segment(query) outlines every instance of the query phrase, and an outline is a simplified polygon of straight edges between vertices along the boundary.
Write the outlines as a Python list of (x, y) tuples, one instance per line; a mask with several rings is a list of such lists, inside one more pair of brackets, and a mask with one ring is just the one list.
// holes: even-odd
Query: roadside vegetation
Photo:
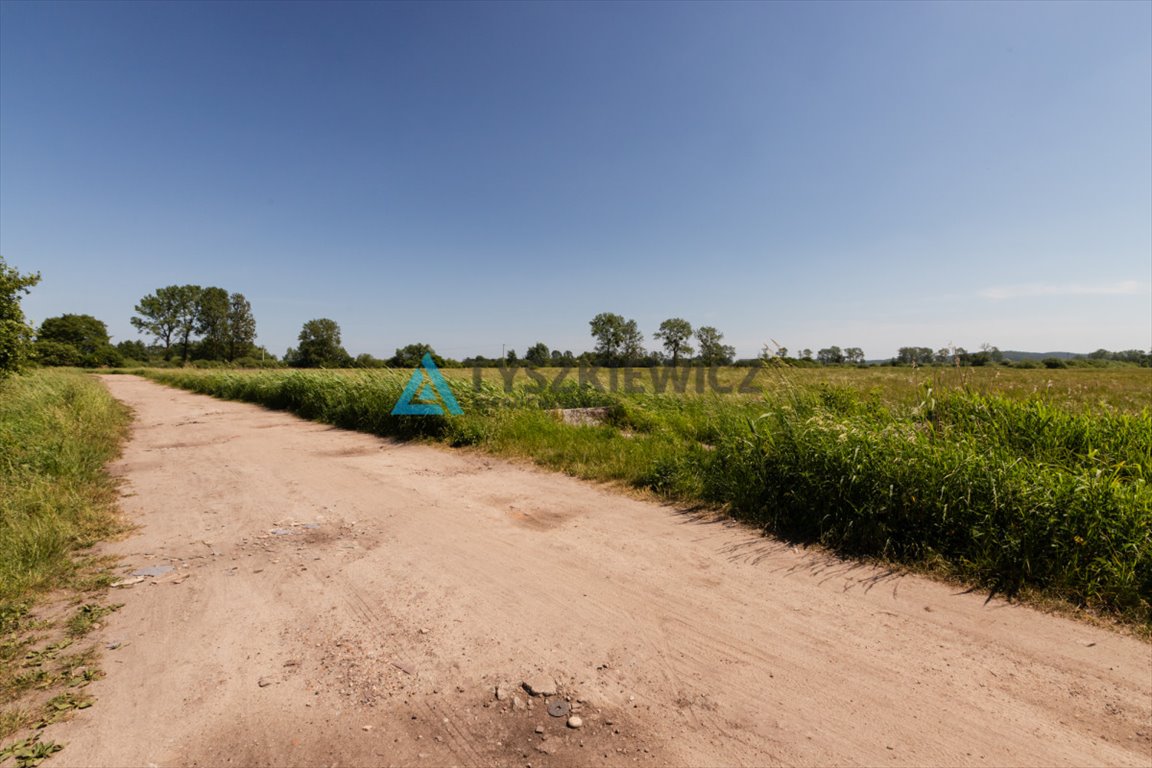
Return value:
[(99, 382), (77, 371), (41, 370), (28, 375), (15, 377), (0, 383), (0, 591), (0, 603), (7, 606), (34, 593), (65, 585), (82, 570), (76, 554), (117, 530), (112, 483), (103, 470), (106, 462), (116, 455), (129, 417), (125, 408), (114, 400)]
[[(110, 577), (110, 562), (90, 553), (92, 545), (117, 533), (122, 528), (115, 513), (115, 486), (103, 468), (117, 453), (129, 419), (128, 410), (114, 400), (97, 380), (77, 371), (44, 369), (0, 380), (0, 741), (24, 729), (51, 722), (92, 703), (79, 690), (100, 676), (96, 651), (80, 641), (113, 607), (102, 602)], [(0, 756), (14, 758), (17, 765), (32, 765), (60, 747), (32, 736), (0, 749)], [(45, 600), (50, 593), (64, 604)], [(36, 606), (48, 606), (47, 615)]]
[[(1003, 352), (988, 343), (975, 350), (905, 346), (883, 365), (869, 365), (860, 347), (789, 350), (772, 343), (756, 359), (738, 360), (719, 329), (669, 317), (652, 335), (662, 349), (647, 348), (637, 321), (605, 311), (588, 322), (594, 348), (579, 355), (535, 343), (521, 360), (511, 348), (496, 358), (444, 359), (424, 343), (408, 344), (386, 360), (346, 352), (338, 322), (324, 317), (304, 323), (296, 346), (280, 361), (255, 345), (256, 321), (244, 294), (198, 285), (169, 285), (141, 298), (131, 323), (154, 343), (124, 342), (112, 349), (105, 324), (85, 314), (48, 318), (36, 332), (25, 322), (18, 299), (39, 281), (0, 262), (0, 377), (33, 363), (107, 365), (119, 359), (179, 368), (140, 369), (154, 380), (208, 394), (293, 411), (303, 417), (385, 436), (437, 440), (526, 458), (582, 477), (619, 482), (676, 501), (719, 508), (791, 540), (820, 543), (838, 552), (933, 570), (1003, 594), (1031, 592), (1152, 625), (1152, 352), (1098, 350), (1086, 356)], [(7, 602), (66, 580), (76, 550), (106, 533), (110, 519), (100, 501), (69, 490), (68, 476), (98, 495), (103, 464), (115, 444), (115, 407), (94, 382), (43, 373), (12, 380), (0, 406), (1, 480), (12, 488), (0, 503), (0, 599)], [(415, 366), (428, 359), (445, 370), (463, 416), (392, 415)], [(49, 421), (67, 407), (98, 409), (102, 402), (108, 418), (79, 417), (73, 426)], [(568, 425), (554, 410), (599, 408), (592, 426)], [(763, 391), (752, 395), (745, 386), (753, 376)]]
[[(1002, 381), (998, 374), (976, 377), (963, 368), (875, 374), (875, 369), (844, 369), (844, 378), (818, 380), (785, 366), (766, 366), (758, 381), (765, 391), (755, 396), (604, 391), (570, 381), (554, 387), (548, 370), (515, 378), (509, 392), (499, 374), (476, 385), (462, 373), (448, 379), (465, 415), (456, 417), (390, 415), (412, 371), (148, 371), (157, 381), (220, 397), (258, 403), (343, 427), (403, 438), (421, 437), (523, 457), (581, 477), (620, 482), (672, 500), (718, 507), (791, 541), (820, 543), (837, 552), (932, 570), (1001, 594), (1037, 594), (1147, 625), (1152, 617), (1152, 411), (1149, 406), (1152, 372), (1138, 368), (1110, 371), (1021, 371)], [(602, 407), (601, 424), (576, 427), (562, 422), (552, 408)], [(740, 380), (726, 369), (720, 381)]]

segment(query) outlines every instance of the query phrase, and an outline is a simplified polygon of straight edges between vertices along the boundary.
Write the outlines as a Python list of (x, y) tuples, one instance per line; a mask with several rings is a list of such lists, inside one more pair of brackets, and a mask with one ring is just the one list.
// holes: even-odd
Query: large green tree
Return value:
[(171, 359), (174, 346), (179, 346), (183, 362), (188, 360), (193, 344), (194, 337), (200, 339), (195, 352), (199, 358), (233, 361), (252, 353), (256, 334), (256, 327), (250, 304), (242, 294), (229, 292), (219, 287), (202, 287), (195, 285), (174, 285), (159, 289), (142, 299), (135, 309), (138, 314), (130, 320), (140, 332), (152, 335), (163, 349), (165, 360)]
[(251, 354), (254, 347), (256, 335), (256, 323), (249, 301), (240, 293), (232, 293), (229, 300), (228, 321), (228, 347), (227, 360), (232, 361)]
[(605, 365), (618, 365), (643, 357), (643, 337), (634, 320), (626, 320), (623, 316), (613, 313), (600, 313), (590, 321), (591, 333), (597, 342), (595, 352), (600, 362)]
[(696, 337), (700, 347), (699, 361), (705, 365), (730, 365), (735, 357), (735, 348), (722, 343), (723, 334), (714, 327), (704, 326), (696, 330)]
[(256, 336), (256, 327), (250, 304), (242, 293), (229, 293), (220, 287), (204, 288), (200, 296), (196, 332), (202, 335), (199, 356), (206, 359), (233, 361), (250, 353)]
[(142, 298), (135, 310), (138, 315), (131, 318), (131, 323), (142, 333), (152, 334), (163, 347), (165, 360), (171, 359), (173, 343), (181, 345), (182, 361), (187, 362), (192, 335), (196, 332), (199, 322), (200, 296), (203, 289), (196, 285), (171, 285), (159, 290)]
[(23, 295), (39, 282), (41, 276), (37, 273), (21, 274), (0, 256), (0, 379), (21, 369), (31, 355), (33, 330), (27, 323), (20, 303)]
[(341, 345), (341, 333), (339, 325), (333, 320), (325, 318), (311, 320), (305, 323), (299, 335), (299, 346), (292, 356), (292, 364), (298, 367), (320, 367), (331, 368), (342, 367), (350, 364), (351, 358)]
[(91, 354), (110, 344), (110, 339), (106, 324), (93, 316), (85, 314), (66, 314), (44, 320), (37, 333), (37, 341), (53, 341), (72, 345), (82, 354)]
[(195, 332), (201, 336), (198, 353), (199, 357), (211, 360), (227, 360), (230, 347), (230, 301), (228, 292), (224, 288), (208, 287), (200, 291), (197, 302)]
[(671, 358), (671, 364), (674, 366), (678, 365), (681, 355), (691, 355), (694, 349), (687, 343), (692, 337), (694, 332), (690, 322), (681, 318), (671, 318), (662, 322), (654, 337), (661, 340), (665, 349)]
[(111, 344), (106, 324), (93, 316), (84, 314), (67, 314), (46, 319), (37, 331), (36, 354), (42, 365), (80, 365), (87, 366), (120, 365), (124, 356)]

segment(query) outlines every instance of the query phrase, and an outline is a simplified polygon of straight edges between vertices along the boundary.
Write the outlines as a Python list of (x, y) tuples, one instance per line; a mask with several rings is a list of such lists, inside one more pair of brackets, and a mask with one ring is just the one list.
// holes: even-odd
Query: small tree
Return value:
[(591, 333), (596, 342), (595, 351), (605, 363), (611, 363), (619, 357), (619, 350), (623, 340), (623, 326), (626, 321), (622, 316), (615, 313), (600, 313), (590, 321)]
[(379, 359), (368, 353), (362, 353), (356, 357), (352, 365), (357, 368), (383, 368), (387, 367), (387, 361)]
[(165, 293), (166, 289), (160, 289), (156, 293), (145, 296), (134, 308), (138, 316), (133, 316), (129, 322), (141, 333), (147, 333), (153, 336), (162, 347), (164, 359), (168, 361), (171, 357), (171, 345), (177, 329), (177, 316), (175, 307), (169, 296)]
[(694, 351), (688, 342), (692, 337), (694, 332), (690, 323), (682, 318), (671, 318), (662, 322), (654, 337), (661, 340), (665, 349), (670, 357), (672, 366), (677, 366), (681, 355), (689, 356)]
[(27, 323), (20, 303), (23, 295), (39, 282), (41, 276), (37, 273), (21, 274), (13, 267), (8, 266), (4, 259), (0, 256), (0, 379), (17, 372), (23, 368), (31, 354), (33, 330)]
[(542, 367), (550, 364), (551, 360), (551, 355), (548, 347), (542, 341), (530, 346), (525, 355), (525, 359), (529, 364)]
[(298, 367), (313, 368), (318, 367), (337, 368), (349, 364), (351, 358), (341, 345), (341, 333), (339, 325), (333, 320), (324, 318), (307, 321), (304, 325), (298, 337), (299, 345), (297, 349), (291, 350), (294, 365)]
[(845, 361), (850, 364), (859, 365), (865, 363), (865, 356), (863, 350), (858, 347), (849, 347), (844, 349), (844, 353)]
[(695, 334), (700, 347), (699, 362), (704, 365), (730, 365), (735, 355), (734, 347), (722, 344), (723, 334), (714, 327), (705, 326), (698, 329)]
[(147, 362), (151, 356), (150, 351), (146, 345), (140, 340), (125, 340), (118, 343), (115, 347), (122, 357), (132, 361), (141, 362)]
[(434, 350), (430, 345), (423, 343), (413, 343), (397, 349), (393, 357), (389, 359), (388, 364), (396, 368), (414, 368), (420, 364), (425, 354), (431, 355), (435, 364), (440, 367), (444, 361)]
[(228, 313), (227, 357), (230, 362), (246, 356), (252, 352), (256, 336), (256, 323), (249, 302), (242, 293), (232, 293), (229, 298)]
[(820, 349), (817, 353), (817, 361), (824, 365), (842, 364), (845, 360), (845, 356), (840, 347), (834, 345), (828, 348)]
[(600, 362), (605, 365), (617, 365), (643, 356), (643, 337), (634, 320), (627, 320), (620, 315), (613, 313), (600, 313), (590, 321), (592, 335), (597, 341), (595, 351)]
[(645, 357), (645, 349), (643, 345), (644, 336), (639, 330), (635, 320), (629, 320), (625, 323), (624, 330), (624, 339), (621, 349), (621, 353), (622, 363), (627, 365), (635, 362)]
[(1002, 352), (995, 346), (986, 342), (981, 345), (981, 351), (987, 355), (989, 360), (995, 363), (1002, 363), (1004, 359)]

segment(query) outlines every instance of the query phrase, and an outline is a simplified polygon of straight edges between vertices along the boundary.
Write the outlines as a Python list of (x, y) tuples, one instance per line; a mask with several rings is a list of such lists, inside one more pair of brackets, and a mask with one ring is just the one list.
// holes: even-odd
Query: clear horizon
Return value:
[(612, 3), (34, 3), (0, 2), (0, 252), (13, 267), (44, 276), (23, 305), (33, 323), (64, 313), (91, 314), (107, 323), (115, 341), (143, 339), (128, 323), (139, 298), (165, 285), (191, 283), (243, 292), (253, 305), (260, 344), (281, 357), (307, 320), (325, 316), (339, 322), (347, 351), (386, 357), (402, 345), (423, 341), (451, 359), (525, 350), (536, 341), (577, 354), (594, 346), (587, 322), (601, 311), (636, 319), (651, 349), (659, 322), (672, 316), (719, 328), (743, 359), (773, 340), (791, 349), (856, 346), (870, 359), (887, 359), (901, 346), (964, 346), (1039, 352), (1152, 349), (1152, 3)]

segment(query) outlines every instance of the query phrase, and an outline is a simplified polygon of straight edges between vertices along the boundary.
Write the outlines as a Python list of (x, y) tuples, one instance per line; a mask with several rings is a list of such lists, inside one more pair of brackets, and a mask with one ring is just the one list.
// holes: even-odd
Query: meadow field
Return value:
[[(680, 503), (720, 509), (789, 541), (819, 543), (834, 551), (929, 570), (997, 593), (1043, 596), (1148, 624), (1152, 593), (1152, 370), (1133, 368), (1049, 370), (868, 368), (764, 368), (754, 378), (762, 392), (738, 394), (749, 369), (721, 369), (712, 381), (733, 391), (719, 395), (713, 386), (654, 394), (648, 369), (635, 369), (630, 392), (611, 391), (607, 369), (599, 370), (600, 387), (580, 384), (575, 371), (555, 385), (559, 371), (444, 370), (463, 416), (391, 416), (411, 371), (316, 371), (148, 370), (141, 373), (159, 382), (223, 398), (257, 403), (342, 427), (406, 439), (426, 439), (523, 458), (583, 478), (615, 482)], [(585, 426), (564, 424), (554, 409), (601, 407), (601, 423)]]
[[(840, 387), (893, 404), (914, 405), (921, 401), (926, 388), (959, 389), (985, 394), (993, 394), (1016, 400), (1025, 400), (1039, 397), (1055, 404), (1104, 411), (1114, 410), (1135, 413), (1152, 407), (1152, 369), (1132, 367), (1044, 369), (1022, 369), (996, 366), (978, 367), (936, 367), (918, 368), (887, 366), (854, 367), (850, 366), (783, 367), (765, 366), (756, 370), (750, 384), (761, 389), (775, 391), (792, 387)], [(514, 386), (531, 388), (535, 383), (525, 368), (511, 374), (498, 368), (479, 368), (479, 376), (483, 382), (503, 389), (510, 377)], [(721, 386), (736, 391), (749, 375), (749, 368), (729, 366), (716, 369), (715, 380)], [(475, 382), (476, 368), (445, 368), (440, 371), (450, 381)], [(649, 368), (634, 368), (634, 376), (647, 393), (655, 393)], [(534, 374), (552, 384), (565, 369), (540, 367)], [(689, 375), (684, 395), (697, 393), (695, 373)], [(570, 369), (561, 385), (578, 381), (578, 369)], [(607, 389), (610, 369), (599, 368), (598, 379)], [(709, 376), (704, 375), (704, 391), (709, 394)], [(622, 373), (617, 376), (619, 390), (624, 386)], [(664, 384), (665, 392), (672, 393), (672, 383)]]

